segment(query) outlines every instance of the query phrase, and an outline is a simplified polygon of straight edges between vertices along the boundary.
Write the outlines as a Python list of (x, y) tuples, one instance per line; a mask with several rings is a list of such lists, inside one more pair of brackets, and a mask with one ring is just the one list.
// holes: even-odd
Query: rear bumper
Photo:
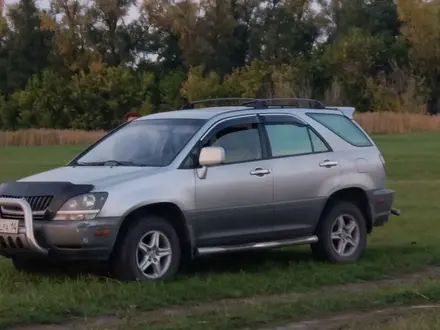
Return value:
[(400, 210), (393, 208), (394, 196), (394, 191), (389, 189), (380, 189), (371, 191), (367, 194), (369, 201), (373, 227), (377, 227), (385, 225), (388, 222), (390, 215), (400, 215)]
[(24, 200), (0, 198), (0, 205), (13, 205), (19, 206), (24, 210), (25, 220), (19, 220), (18, 233), (14, 234), (6, 233), (0, 233), (0, 255), (10, 258), (19, 255), (24, 255), (44, 258), (68, 260), (108, 260), (116, 238), (120, 223), (120, 218), (99, 218), (89, 221), (34, 221), (32, 215), (29, 204)]

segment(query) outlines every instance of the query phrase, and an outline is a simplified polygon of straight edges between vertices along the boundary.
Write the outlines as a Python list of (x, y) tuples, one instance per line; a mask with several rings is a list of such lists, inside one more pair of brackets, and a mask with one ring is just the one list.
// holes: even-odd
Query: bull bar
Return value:
[(24, 222), (24, 227), (20, 226), (21, 220), (19, 223), (18, 234), (8, 234), (0, 233), (0, 237), (7, 236), (11, 237), (11, 236), (20, 238), (30, 249), (35, 251), (43, 255), (48, 255), (48, 250), (40, 245), (37, 241), (35, 237), (34, 230), (34, 224), (33, 215), (31, 207), (28, 202), (24, 199), (18, 198), (0, 198), (0, 206), (12, 206), (19, 207), (23, 210)]

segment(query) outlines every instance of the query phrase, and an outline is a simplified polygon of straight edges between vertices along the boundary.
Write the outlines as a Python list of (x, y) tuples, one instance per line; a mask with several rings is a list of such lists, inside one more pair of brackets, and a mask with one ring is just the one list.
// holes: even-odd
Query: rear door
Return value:
[(340, 182), (340, 167), (338, 159), (329, 146), (319, 135), (316, 131), (293, 115), (272, 113), (262, 115), (264, 131), (269, 143), (269, 155), (273, 172), (274, 188), (274, 214), (273, 229), (277, 236), (295, 237), (311, 235), (319, 219), (320, 214), (329, 192), (337, 187)]

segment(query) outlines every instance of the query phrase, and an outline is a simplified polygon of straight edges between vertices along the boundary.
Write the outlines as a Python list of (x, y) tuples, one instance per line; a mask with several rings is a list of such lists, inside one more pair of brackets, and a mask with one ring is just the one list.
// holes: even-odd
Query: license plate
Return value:
[(14, 234), (18, 234), (19, 230), (19, 220), (1, 220), (0, 218), (0, 233)]

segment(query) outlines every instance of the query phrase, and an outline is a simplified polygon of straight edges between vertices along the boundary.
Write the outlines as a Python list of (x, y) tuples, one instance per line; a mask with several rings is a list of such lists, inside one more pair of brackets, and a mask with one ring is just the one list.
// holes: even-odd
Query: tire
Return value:
[(367, 240), (367, 235), (366, 222), (364, 217), (358, 206), (350, 202), (344, 201), (340, 201), (333, 204), (323, 215), (319, 223), (315, 232), (318, 238), (318, 242), (311, 245), (312, 252), (315, 258), (320, 260), (327, 261), (334, 263), (345, 263), (354, 262), (360, 259), (363, 255), (366, 248)]
[[(135, 221), (127, 231), (119, 248), (115, 253), (115, 257), (111, 261), (111, 267), (113, 275), (117, 278), (124, 281), (148, 281), (163, 280), (171, 278), (177, 273), (181, 259), (181, 247), (179, 238), (175, 230), (171, 224), (163, 218), (155, 216), (149, 216)], [(152, 241), (153, 237), (159, 238), (159, 245)], [(144, 272), (139, 267), (143, 265), (148, 265)], [(159, 257), (154, 250), (162, 252), (163, 256)], [(144, 244), (141, 250), (139, 246), (142, 239)], [(165, 249), (169, 250), (169, 255), (165, 255)], [(156, 271), (161, 268), (161, 273)]]

